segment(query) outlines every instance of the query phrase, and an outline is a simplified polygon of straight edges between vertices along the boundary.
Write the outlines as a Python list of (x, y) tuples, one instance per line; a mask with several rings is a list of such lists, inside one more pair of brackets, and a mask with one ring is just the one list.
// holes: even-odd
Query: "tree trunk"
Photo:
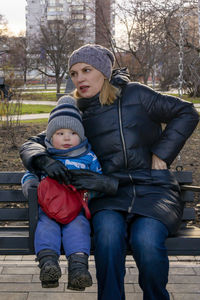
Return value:
[(61, 81), (62, 81), (61, 78), (56, 77), (57, 93), (60, 93)]
[(26, 86), (27, 80), (27, 72), (28, 71), (24, 70), (24, 86)]

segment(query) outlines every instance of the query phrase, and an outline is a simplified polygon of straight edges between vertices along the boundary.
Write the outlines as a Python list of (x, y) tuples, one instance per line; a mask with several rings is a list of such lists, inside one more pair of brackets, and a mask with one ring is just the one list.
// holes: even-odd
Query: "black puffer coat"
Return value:
[[(172, 173), (168, 170), (151, 170), (151, 159), (153, 153), (166, 162), (169, 167), (181, 149), (187, 139), (192, 133), (198, 123), (199, 117), (192, 104), (167, 95), (162, 95), (143, 85), (136, 83), (127, 83), (126, 78), (117, 75), (114, 84), (119, 86), (122, 90), (121, 96), (111, 105), (100, 106), (98, 95), (90, 99), (82, 99), (78, 100), (78, 105), (83, 114), (83, 123), (86, 135), (101, 164), (104, 173), (119, 178), (120, 183), (117, 195), (113, 196), (92, 199), (90, 203), (90, 208), (92, 213), (105, 208), (125, 211), (151, 217), (159, 220), (165, 224), (171, 234), (176, 232), (180, 223), (183, 210), (183, 204), (180, 199), (180, 193), (178, 184)], [(44, 153), (43, 142), (44, 135), (42, 134), (25, 143), (21, 149), (20, 154), (25, 165), (29, 169), (31, 169), (31, 159), (35, 156), (42, 152)], [(161, 123), (168, 124), (162, 132)]]
[[(98, 95), (91, 99), (82, 99), (78, 100), (78, 105), (83, 114), (83, 123), (86, 135), (101, 164), (104, 174), (115, 175), (120, 181), (120, 186), (117, 195), (112, 197), (105, 197), (92, 200), (90, 206), (92, 212), (105, 208), (110, 209), (123, 210), (155, 218), (167, 225), (170, 233), (174, 233), (177, 229), (181, 219), (184, 204), (180, 202), (179, 187), (173, 174), (168, 170), (151, 170), (151, 159), (153, 153), (166, 162), (169, 167), (198, 123), (199, 116), (192, 104), (170, 96), (162, 95), (143, 85), (136, 83), (129, 83), (125, 86), (122, 85), (122, 95), (111, 105), (102, 107), (99, 102)], [(162, 133), (161, 123), (168, 124)]]

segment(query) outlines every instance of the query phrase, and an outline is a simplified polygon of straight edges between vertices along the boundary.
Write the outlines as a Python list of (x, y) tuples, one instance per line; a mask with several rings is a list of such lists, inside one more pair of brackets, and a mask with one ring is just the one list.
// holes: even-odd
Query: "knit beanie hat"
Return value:
[(59, 100), (56, 107), (51, 111), (48, 122), (46, 133), (46, 137), (49, 142), (50, 142), (53, 134), (58, 130), (62, 128), (70, 129), (76, 132), (79, 136), (81, 140), (81, 141), (85, 140), (84, 129), (82, 123), (82, 119), (79, 111), (76, 105), (76, 103), (74, 99), (70, 96), (62, 96)]
[(114, 56), (111, 51), (104, 47), (100, 45), (91, 44), (87, 44), (74, 51), (69, 58), (68, 64), (68, 68), (70, 71), (70, 69), (74, 64), (79, 63), (85, 63), (91, 65), (96, 69), (102, 73), (107, 79), (110, 79), (114, 62), (115, 61)]

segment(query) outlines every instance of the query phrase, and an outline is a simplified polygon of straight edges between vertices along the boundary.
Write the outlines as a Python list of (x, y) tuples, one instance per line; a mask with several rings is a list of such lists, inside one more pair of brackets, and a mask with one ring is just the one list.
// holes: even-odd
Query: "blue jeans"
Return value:
[(168, 235), (168, 231), (165, 225), (159, 221), (151, 218), (140, 216), (135, 218), (128, 224), (125, 214), (117, 211), (103, 210), (96, 213), (93, 218), (94, 237), (95, 245), (95, 257), (98, 286), (98, 300), (125, 300), (124, 286), (125, 266), (125, 257), (127, 242), (129, 242), (133, 251), (133, 256), (139, 270), (139, 284), (143, 292), (143, 300), (169, 300), (169, 295), (166, 289), (168, 278), (169, 263), (165, 244), (165, 240)]
[(74, 253), (79, 252), (85, 252), (89, 257), (90, 253), (90, 223), (86, 218), (83, 213), (80, 213), (74, 220), (69, 223), (65, 225), (60, 224), (55, 221), (51, 219), (44, 213), (39, 206), (39, 215), (38, 222), (35, 233), (35, 238), (34, 242), (35, 246), (35, 251), (36, 255), (42, 250), (46, 249), (50, 249), (55, 251), (59, 256), (62, 243), (66, 257)]

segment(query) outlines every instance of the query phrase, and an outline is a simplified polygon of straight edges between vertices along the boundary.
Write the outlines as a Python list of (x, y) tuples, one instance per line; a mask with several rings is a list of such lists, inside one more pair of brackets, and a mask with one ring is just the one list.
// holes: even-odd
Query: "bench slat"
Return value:
[(185, 207), (184, 210), (182, 220), (185, 221), (190, 221), (195, 220), (196, 216), (196, 213), (194, 208), (192, 207)]
[(176, 178), (180, 185), (181, 184), (192, 184), (192, 172), (190, 171), (173, 171), (173, 175), (174, 174)]
[(182, 201), (186, 203), (187, 202), (189, 203), (194, 202), (194, 192), (192, 191), (182, 190), (181, 193), (181, 197)]
[(0, 236), (5, 234), (8, 234), (9, 232), (22, 231), (20, 232), (27, 231), (28, 231), (29, 226), (24, 224), (23, 226), (18, 226), (18, 225), (14, 227), (12, 226), (0, 226)]
[(31, 253), (29, 249), (29, 236), (6, 236), (4, 237), (0, 237), (0, 254), (7, 254), (5, 253), (13, 254), (11, 253), (16, 254), (16, 252), (21, 253), (26, 252), (28, 255), (28, 252)]
[(168, 254), (171, 255), (200, 255), (200, 228), (194, 226), (190, 226), (179, 230), (175, 237), (169, 237), (166, 241), (166, 245), (168, 250)]
[(21, 185), (21, 179), (24, 173), (25, 172), (0, 172), (0, 183), (1, 185), (5, 184), (8, 185), (12, 185), (16, 184), (17, 185)]
[[(21, 184), (21, 179), (24, 173), (25, 172), (0, 172), (0, 184)], [(192, 172), (190, 171), (173, 171), (174, 174), (177, 180), (180, 184), (192, 184)]]
[(0, 190), (0, 202), (19, 202), (24, 203), (22, 202), (27, 202), (27, 200), (24, 196), (21, 190)]
[(28, 208), (3, 208), (1, 209), (0, 210), (0, 220), (3, 221), (27, 221), (28, 219)]
[[(24, 196), (21, 190), (0, 190), (0, 203), (3, 202), (27, 202), (27, 200)], [(194, 200), (194, 194), (192, 191), (188, 191), (184, 190), (181, 193), (181, 197), (183, 202), (193, 202)]]

